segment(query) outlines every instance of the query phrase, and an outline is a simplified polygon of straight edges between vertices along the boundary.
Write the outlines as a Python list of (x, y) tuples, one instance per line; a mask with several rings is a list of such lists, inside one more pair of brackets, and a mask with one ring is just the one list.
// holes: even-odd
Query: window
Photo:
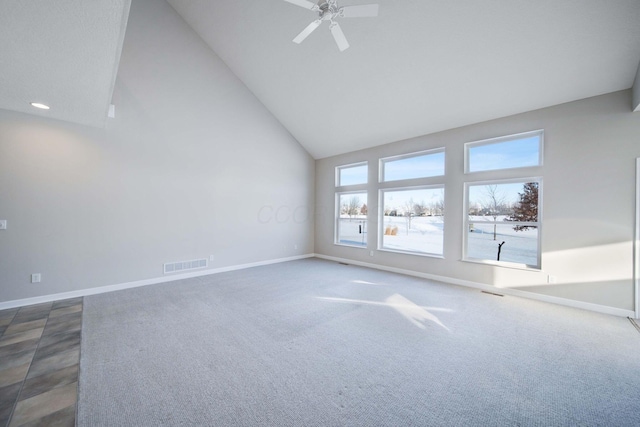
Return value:
[(368, 166), (366, 161), (362, 163), (359, 163), (350, 165), (340, 166), (336, 168), (336, 186), (340, 187), (352, 185), (365, 184), (368, 182)]
[(444, 149), (439, 149), (405, 155), (380, 159), (380, 182), (384, 182), (431, 177), (444, 176), (445, 165), (444, 160), (445, 156)]
[(334, 244), (366, 248), (367, 246), (367, 234), (368, 224), (367, 217), (368, 213), (366, 185), (368, 181), (368, 162), (360, 162), (352, 164), (339, 166), (335, 168), (336, 187), (349, 187), (348, 189), (340, 188), (336, 193), (335, 226)]
[(336, 198), (337, 211), (336, 218), (336, 229), (335, 244), (360, 247), (367, 247), (367, 215), (368, 211), (367, 202), (367, 192), (350, 192), (348, 193), (337, 193)]
[(541, 198), (541, 178), (536, 178), (517, 180), (507, 180), (465, 184), (466, 206), (467, 212), (465, 224), (465, 260), (487, 261), (522, 267), (540, 268), (540, 228), (541, 224), (539, 210)]
[(407, 253), (415, 255), (442, 256), (444, 240), (444, 192), (445, 152), (444, 148), (430, 150), (384, 158), (380, 159), (379, 209), (378, 250)]
[(541, 166), (543, 162), (543, 129), (514, 135), (467, 143), (465, 145), (465, 172), (469, 177), (476, 172), (484, 172), (484, 176), (495, 180), (482, 182), (470, 180), (465, 185), (465, 208), (463, 260), (481, 262), (520, 268), (541, 268), (541, 246), (540, 241), (541, 224), (542, 178), (517, 177), (517, 173), (504, 171), (509, 169)]
[(511, 136), (497, 138), (469, 143), (465, 144), (465, 173), (515, 168), (537, 166), (542, 165), (543, 131), (539, 131), (529, 132)]
[(444, 207), (444, 186), (432, 186), (430, 187), (407, 187), (400, 189), (386, 189), (380, 190), (381, 216), (379, 238), (380, 242), (379, 249), (420, 254), (443, 255)]

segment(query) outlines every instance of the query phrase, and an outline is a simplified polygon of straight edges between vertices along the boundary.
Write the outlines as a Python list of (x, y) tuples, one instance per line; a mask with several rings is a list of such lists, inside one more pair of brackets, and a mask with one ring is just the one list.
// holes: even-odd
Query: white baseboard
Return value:
[(325, 255), (312, 253), (296, 256), (262, 261), (194, 272), (171, 275), (148, 279), (98, 287), (3, 302), (0, 302), (0, 310), (66, 299), (86, 296), (150, 285), (209, 275), (267, 265), (314, 257), (331, 261), (339, 262), (412, 276), (457, 285), (468, 287), (546, 302), (617, 316), (635, 318), (635, 311), (622, 309), (547, 295), (507, 288), (498, 288), (492, 285), (409, 270)]
[(0, 302), (0, 310), (60, 300), (86, 296), (127, 289), (144, 286), (157, 284), (197, 277), (267, 265), (308, 258), (314, 257), (314, 254), (304, 254), (304, 255), (261, 261), (257, 262), (231, 266), (186, 273), (168, 275), (160, 277), (105, 286), (47, 295), (3, 302)]
[(457, 285), (474, 288), (507, 295), (521, 297), (576, 308), (622, 317), (635, 317), (634, 311), (585, 302), (519, 290), (506, 288), (500, 288), (490, 285), (482, 283), (458, 279), (426, 273), (364, 262), (349, 259), (334, 257), (315, 253), (315, 257), (322, 259), (350, 264), (375, 269), (397, 273)]

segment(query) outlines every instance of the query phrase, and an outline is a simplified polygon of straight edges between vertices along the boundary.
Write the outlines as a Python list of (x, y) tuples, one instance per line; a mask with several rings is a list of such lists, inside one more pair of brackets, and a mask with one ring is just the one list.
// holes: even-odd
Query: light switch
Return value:
[(6, 230), (7, 228), (7, 220), (0, 220), (0, 230)]

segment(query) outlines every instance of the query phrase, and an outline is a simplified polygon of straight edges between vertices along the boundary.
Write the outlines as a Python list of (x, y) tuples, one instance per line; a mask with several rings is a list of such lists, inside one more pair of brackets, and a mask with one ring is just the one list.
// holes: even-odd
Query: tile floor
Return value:
[(80, 342), (83, 302), (82, 298), (70, 299), (0, 311), (0, 427), (29, 426), (75, 426), (80, 349)]

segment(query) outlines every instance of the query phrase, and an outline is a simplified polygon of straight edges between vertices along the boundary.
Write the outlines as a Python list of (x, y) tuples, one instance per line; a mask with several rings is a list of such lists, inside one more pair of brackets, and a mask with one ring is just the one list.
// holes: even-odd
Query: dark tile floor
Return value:
[(0, 311), (0, 427), (29, 426), (75, 426), (80, 347), (80, 340), (83, 302), (82, 298), (70, 299)]

